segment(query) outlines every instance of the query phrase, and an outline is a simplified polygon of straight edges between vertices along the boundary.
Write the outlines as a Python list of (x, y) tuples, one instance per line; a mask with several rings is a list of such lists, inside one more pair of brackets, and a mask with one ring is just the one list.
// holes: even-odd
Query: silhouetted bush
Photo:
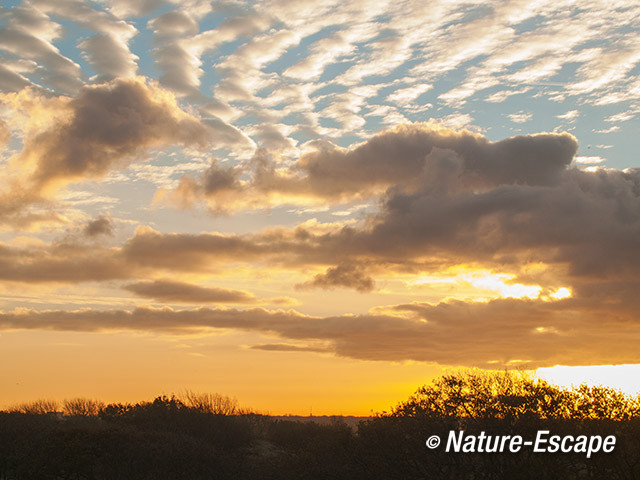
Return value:
[[(640, 412), (638, 401), (609, 388), (582, 386), (573, 390), (563, 389), (516, 372), (490, 373), (473, 371), (444, 376), (427, 385), (392, 410), (361, 422), (356, 431), (340, 421), (319, 423), (315, 421), (275, 418), (241, 411), (235, 400), (216, 394), (186, 394), (182, 396), (160, 396), (149, 402), (104, 405), (95, 400), (79, 399), (65, 400), (62, 413), (55, 402), (41, 401), (25, 404), (0, 414), (0, 480), (94, 479), (98, 480), (301, 479), (369, 480), (454, 479), (635, 479), (640, 478)], [(617, 441), (613, 453), (596, 453), (589, 459), (582, 453), (534, 453), (531, 447), (516, 453), (447, 453), (444, 448), (449, 432), (462, 430), (467, 434), (518, 435), (531, 441), (539, 430), (548, 430), (555, 435), (616, 435)], [(440, 435), (443, 445), (430, 451), (424, 444), (430, 435)]]

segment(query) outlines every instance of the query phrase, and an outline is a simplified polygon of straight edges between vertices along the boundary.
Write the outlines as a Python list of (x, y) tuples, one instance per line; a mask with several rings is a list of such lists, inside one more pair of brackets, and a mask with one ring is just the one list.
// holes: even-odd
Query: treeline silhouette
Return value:
[[(216, 394), (201, 395), (190, 392), (180, 396), (160, 396), (150, 402), (105, 404), (91, 399), (68, 399), (60, 405), (50, 401), (33, 402), (0, 412), (0, 480), (79, 479), (113, 480), (214, 479), (474, 479), (636, 479), (640, 478), (640, 401), (609, 388), (583, 386), (569, 391), (518, 372), (492, 372), (469, 371), (442, 376), (391, 410), (362, 421), (354, 429), (339, 419), (322, 423), (267, 416), (240, 409), (234, 399)], [(616, 435), (616, 446), (612, 453), (596, 453), (589, 459), (582, 453), (536, 453), (529, 447), (517, 453), (446, 453), (444, 445), (449, 432), (463, 430), (465, 434), (518, 435), (533, 441), (538, 430), (548, 430), (555, 435)], [(443, 442), (438, 449), (428, 450), (424, 440), (438, 434)]]

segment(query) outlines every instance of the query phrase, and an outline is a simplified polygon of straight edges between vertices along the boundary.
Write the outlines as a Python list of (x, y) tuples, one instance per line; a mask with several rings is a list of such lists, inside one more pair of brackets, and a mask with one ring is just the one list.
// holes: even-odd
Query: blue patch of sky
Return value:
[(366, 122), (365, 127), (367, 131), (374, 133), (378, 132), (388, 127), (389, 126), (383, 123), (383, 118), (385, 117), (379, 116), (365, 116)]
[(534, 15), (536, 16), (530, 17), (519, 23), (515, 25), (512, 25), (515, 35), (518, 35), (539, 30), (545, 26), (548, 20), (547, 17), (540, 15)]
[(318, 138), (317, 134), (314, 134), (303, 127), (302, 129), (293, 133), (288, 136), (292, 138), (299, 144), (302, 144), (306, 142), (311, 140), (315, 140)]
[[(484, 129), (487, 136), (490, 140), (495, 141), (510, 136), (516, 131), (527, 133), (531, 133), (551, 130), (562, 123), (561, 119), (556, 118), (557, 115), (563, 114), (570, 110), (575, 109), (573, 105), (561, 104), (538, 98), (532, 98), (533, 92), (513, 95), (502, 102), (493, 103), (484, 101), (485, 95), (481, 98), (470, 98), (467, 104), (467, 109), (473, 109), (474, 124)], [(522, 123), (513, 122), (508, 116), (512, 114), (530, 114), (531, 118)]]
[(342, 128), (342, 124), (338, 121), (332, 118), (322, 117), (318, 118), (318, 122), (322, 127), (329, 128), (335, 128), (337, 129)]
[(397, 79), (398, 77), (397, 73), (395, 73), (392, 71), (384, 74), (377, 74), (367, 75), (361, 79), (361, 85), (375, 85), (389, 83)]
[(86, 28), (82, 27), (71, 21), (52, 16), (52, 19), (63, 27), (63, 33), (60, 38), (56, 39), (52, 42), (59, 50), (61, 54), (75, 62), (79, 65), (84, 73), (89, 77), (96, 74), (95, 70), (83, 59), (82, 50), (77, 46), (80, 42), (87, 38), (94, 36), (95, 32)]
[(2, 15), (2, 14), (11, 9), (13, 9), (23, 3), (21, 0), (3, 0), (2, 5), (0, 5), (0, 19)]
[(328, 94), (324, 97), (320, 98), (316, 101), (314, 103), (313, 112), (318, 112), (323, 110), (331, 105), (334, 101), (334, 95), (332, 94)]
[(223, 22), (229, 18), (232, 14), (231, 12), (224, 9), (214, 10), (210, 12), (201, 19), (199, 23), (199, 28), (200, 32), (202, 32), (214, 29), (220, 26)]
[[(256, 91), (254, 95), (257, 97), (265, 99), (275, 91), (279, 88), (283, 87), (282, 83), (277, 83), (273, 82), (275, 83), (266, 86)], [(283, 104), (279, 104), (278, 106), (271, 107), (277, 109), (281, 109)], [(274, 79), (277, 81), (277, 78)]]
[(500, 74), (505, 75), (516, 73), (530, 65), (536, 61), (535, 59), (524, 59), (526, 60), (521, 60), (513, 62), (504, 66), (500, 72)]
[(621, 130), (607, 134), (594, 134), (594, 138), (593, 145), (604, 144), (611, 144), (613, 147), (602, 152), (601, 150), (594, 150), (607, 159), (606, 166), (622, 169), (627, 168), (640, 168), (640, 163), (638, 160), (638, 140), (637, 135), (639, 122), (637, 118), (634, 120), (629, 120), (634, 124), (621, 126)]
[(146, 28), (147, 20), (137, 20), (134, 25), (138, 32), (129, 42), (129, 47), (132, 53), (138, 56), (137, 64), (141, 73), (146, 76), (152, 78), (158, 78), (161, 74), (155, 67), (153, 53), (155, 46), (153, 42), (154, 38), (153, 32), (149, 29)]
[(376, 103), (378, 104), (384, 102), (382, 101), (391, 94), (400, 89), (407, 87), (409, 84), (399, 83), (397, 84), (384, 86), (378, 89), (376, 96), (372, 96), (368, 99), (370, 103)]
[[(563, 67), (552, 76), (547, 79), (548, 84), (556, 86), (559, 85), (565, 86), (573, 82), (580, 81), (582, 76), (578, 73), (578, 69), (582, 66), (582, 63), (571, 62), (563, 65)], [(544, 80), (542, 82), (544, 85)]]
[(359, 143), (363, 142), (363, 138), (356, 133), (346, 133), (336, 138), (331, 139), (334, 143), (341, 147), (345, 148), (349, 148), (353, 147)]
[[(309, 97), (312, 98), (325, 96), (329, 96), (333, 94), (338, 94), (343, 93), (349, 90), (349, 87), (342, 85), (333, 83), (329, 83), (322, 86), (317, 89), (309, 94)], [(320, 103), (326, 101), (328, 97), (325, 97), (325, 99), (320, 99), (315, 103)], [(320, 108), (314, 108), (314, 111), (317, 111), (329, 105), (326, 105)]]
[(321, 83), (325, 82), (329, 82), (333, 80), (348, 70), (349, 68), (358, 62), (354, 59), (353, 60), (341, 61), (336, 62), (332, 64), (326, 66), (325, 69), (318, 80)]
[[(234, 126), (239, 127), (264, 123), (264, 121), (256, 115), (251, 114), (247, 113), (233, 122)], [(242, 105), (237, 105), (238, 108), (242, 108)]]
[(638, 62), (629, 72), (627, 75), (627, 78), (631, 78), (636, 77), (640, 75), (640, 62)]
[(202, 64), (201, 66), (203, 73), (201, 77), (200, 92), (206, 96), (211, 96), (213, 88), (224, 78), (218, 71), (215, 66), (218, 60), (219, 52), (215, 51), (205, 52), (201, 57)]
[(612, 39), (607, 37), (596, 37), (598, 38), (589, 39), (579, 44), (579, 50), (584, 50), (588, 49), (605, 47), (612, 43)]
[(441, 30), (445, 30), (449, 27), (465, 23), (468, 23), (491, 14), (493, 10), (489, 5), (478, 5), (470, 6), (467, 4), (463, 4), (454, 14), (457, 16), (449, 22), (442, 25)]
[(429, 98), (431, 98), (438, 103), (437, 96), (447, 92), (462, 84), (468, 75), (466, 71), (468, 67), (475, 65), (480, 60), (476, 59), (471, 59), (461, 64), (456, 68), (442, 73), (431, 81), (433, 85), (433, 89), (428, 92), (430, 94)]
[(373, 37), (362, 42), (355, 43), (359, 50), (362, 50), (370, 48), (373, 49), (373, 45), (377, 42), (387, 39), (391, 38), (395, 38), (401, 35), (399, 33), (397, 30), (390, 28), (383, 28)]

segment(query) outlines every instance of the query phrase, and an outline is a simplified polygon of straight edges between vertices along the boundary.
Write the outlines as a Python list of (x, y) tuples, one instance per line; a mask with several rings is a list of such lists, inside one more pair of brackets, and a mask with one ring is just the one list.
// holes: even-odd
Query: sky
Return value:
[(640, 377), (640, 171), (637, 158), (640, 112), (640, 4), (626, 1), (308, 1), (36, 0), (2, 2), (0, 23), (0, 407), (38, 398), (96, 397), (106, 401), (136, 401), (187, 389), (236, 396), (241, 404), (270, 414), (367, 414), (392, 407), (430, 379), (457, 368), (528, 369), (564, 384), (589, 379), (634, 392)]

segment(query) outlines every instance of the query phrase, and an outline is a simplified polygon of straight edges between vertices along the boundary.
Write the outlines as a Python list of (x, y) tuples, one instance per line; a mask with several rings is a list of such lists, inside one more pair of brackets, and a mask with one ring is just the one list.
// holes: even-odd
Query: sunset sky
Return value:
[[(310, 1), (35, 0), (1, 2), (0, 30), (0, 408), (39, 398), (95, 397), (107, 401), (137, 401), (186, 389), (236, 396), (242, 405), (273, 414), (366, 414), (391, 407), (431, 379), (455, 367), (544, 369), (544, 375), (564, 384), (591, 378), (633, 392), (640, 384), (640, 236), (640, 3), (625, 1)], [(583, 369), (551, 368), (622, 364), (626, 366)]]

